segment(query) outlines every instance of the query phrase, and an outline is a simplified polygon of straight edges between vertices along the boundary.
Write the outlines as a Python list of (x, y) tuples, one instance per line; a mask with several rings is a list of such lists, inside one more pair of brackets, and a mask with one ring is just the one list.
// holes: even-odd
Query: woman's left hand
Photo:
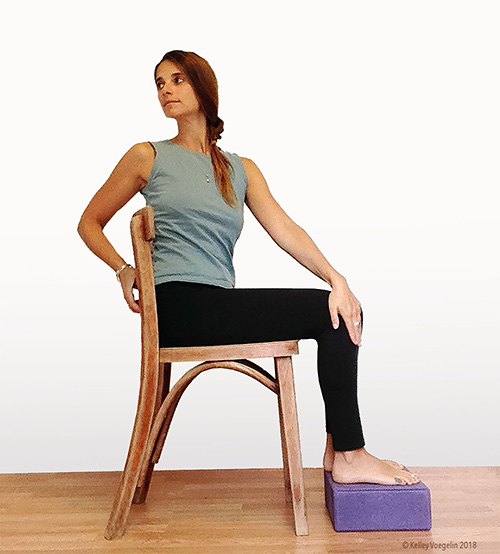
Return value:
[(333, 326), (336, 330), (339, 326), (339, 318), (338, 313), (342, 316), (352, 341), (356, 346), (361, 346), (362, 320), (362, 312), (360, 303), (350, 290), (344, 277), (335, 282), (332, 290), (329, 296), (329, 308)]

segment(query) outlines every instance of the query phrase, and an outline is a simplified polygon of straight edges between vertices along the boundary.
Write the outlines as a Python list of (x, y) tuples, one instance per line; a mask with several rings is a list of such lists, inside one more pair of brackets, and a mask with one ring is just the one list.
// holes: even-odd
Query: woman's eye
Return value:
[[(179, 76), (175, 76), (177, 77), (174, 77), (174, 82), (178, 82), (179, 78), (180, 79), (182, 83), (184, 80), (184, 78)], [(164, 87), (164, 83), (162, 82), (157, 83), (157, 89), (162, 89)]]

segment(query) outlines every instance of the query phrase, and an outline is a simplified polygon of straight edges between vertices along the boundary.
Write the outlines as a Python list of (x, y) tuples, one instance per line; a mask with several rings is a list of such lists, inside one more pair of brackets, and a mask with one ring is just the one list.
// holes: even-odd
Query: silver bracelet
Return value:
[(119, 276), (120, 272), (127, 267), (134, 267), (130, 264), (126, 263), (118, 269), (116, 271), (116, 277), (118, 281), (120, 281)]

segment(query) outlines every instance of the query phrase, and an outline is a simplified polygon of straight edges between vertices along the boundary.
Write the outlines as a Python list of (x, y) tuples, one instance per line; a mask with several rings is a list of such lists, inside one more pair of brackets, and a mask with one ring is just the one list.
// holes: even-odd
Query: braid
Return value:
[(234, 207), (237, 205), (237, 198), (229, 176), (229, 167), (234, 175), (234, 169), (231, 163), (222, 152), (217, 145), (217, 140), (219, 140), (224, 129), (224, 123), (222, 119), (216, 115), (210, 122), (207, 117), (208, 129), (208, 136), (215, 179), (218, 187), (225, 201), (229, 206)]
[(224, 129), (224, 123), (222, 119), (217, 115), (216, 115), (214, 120), (207, 122), (209, 123), (208, 127), (209, 133), (209, 139), (211, 142), (216, 141), (221, 138), (221, 135)]

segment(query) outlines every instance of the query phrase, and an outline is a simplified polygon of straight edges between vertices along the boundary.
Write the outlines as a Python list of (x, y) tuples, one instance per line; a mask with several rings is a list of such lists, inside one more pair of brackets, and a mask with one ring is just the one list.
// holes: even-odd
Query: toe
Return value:
[(411, 485), (415, 483), (416, 479), (412, 476), (410, 472), (403, 470), (396, 474), (395, 479), (401, 479), (405, 485)]

